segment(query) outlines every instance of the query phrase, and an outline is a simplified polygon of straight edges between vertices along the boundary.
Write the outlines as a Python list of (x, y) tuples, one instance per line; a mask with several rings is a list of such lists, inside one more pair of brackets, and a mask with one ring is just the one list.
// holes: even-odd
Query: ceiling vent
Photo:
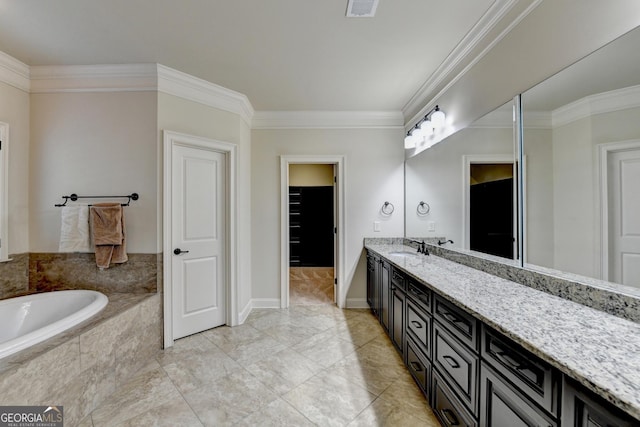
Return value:
[(379, 0), (348, 0), (346, 15), (348, 17), (353, 17), (357, 18), (364, 17), (374, 17), (378, 4)]

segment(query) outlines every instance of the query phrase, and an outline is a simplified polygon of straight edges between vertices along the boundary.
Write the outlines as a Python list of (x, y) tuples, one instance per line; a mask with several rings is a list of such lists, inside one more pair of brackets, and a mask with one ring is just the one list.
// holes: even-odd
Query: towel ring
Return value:
[(430, 211), (430, 205), (423, 201), (420, 201), (417, 207), (417, 213), (420, 215), (425, 215), (429, 213)]
[(394, 205), (387, 201), (385, 201), (381, 209), (381, 212), (385, 215), (391, 215), (394, 211)]

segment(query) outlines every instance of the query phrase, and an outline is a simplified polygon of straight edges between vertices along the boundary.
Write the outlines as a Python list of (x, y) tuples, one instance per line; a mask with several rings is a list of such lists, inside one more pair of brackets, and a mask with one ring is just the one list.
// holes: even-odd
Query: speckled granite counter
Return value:
[(640, 420), (640, 324), (596, 310), (436, 256), (415, 255), (397, 256), (391, 252), (415, 252), (415, 249), (396, 242), (392, 244), (379, 244), (368, 242), (365, 247), (392, 262), (396, 267), (475, 316), (541, 358), (630, 414)]

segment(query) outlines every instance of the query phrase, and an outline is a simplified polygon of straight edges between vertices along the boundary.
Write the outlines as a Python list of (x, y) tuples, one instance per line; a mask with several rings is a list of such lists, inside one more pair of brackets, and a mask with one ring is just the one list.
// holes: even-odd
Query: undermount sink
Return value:
[(389, 255), (394, 256), (413, 256), (417, 255), (417, 252), (407, 251), (392, 251), (394, 252), (389, 252)]

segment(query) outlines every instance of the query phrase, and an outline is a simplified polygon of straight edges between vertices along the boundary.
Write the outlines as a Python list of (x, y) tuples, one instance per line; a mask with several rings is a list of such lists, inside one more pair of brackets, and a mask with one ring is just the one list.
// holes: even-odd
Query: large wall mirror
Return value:
[(515, 236), (516, 228), (514, 197), (514, 142), (512, 101), (509, 102), (472, 124), (406, 161), (405, 168), (405, 199), (406, 207), (405, 236), (410, 237), (440, 237), (448, 247), (472, 250), (512, 259), (516, 256)]
[(640, 45), (640, 26), (522, 94), (524, 152), (526, 157), (525, 185), (526, 189), (525, 226), (525, 263), (531, 266), (540, 266), (623, 284), (640, 287), (640, 57), (637, 50)]

